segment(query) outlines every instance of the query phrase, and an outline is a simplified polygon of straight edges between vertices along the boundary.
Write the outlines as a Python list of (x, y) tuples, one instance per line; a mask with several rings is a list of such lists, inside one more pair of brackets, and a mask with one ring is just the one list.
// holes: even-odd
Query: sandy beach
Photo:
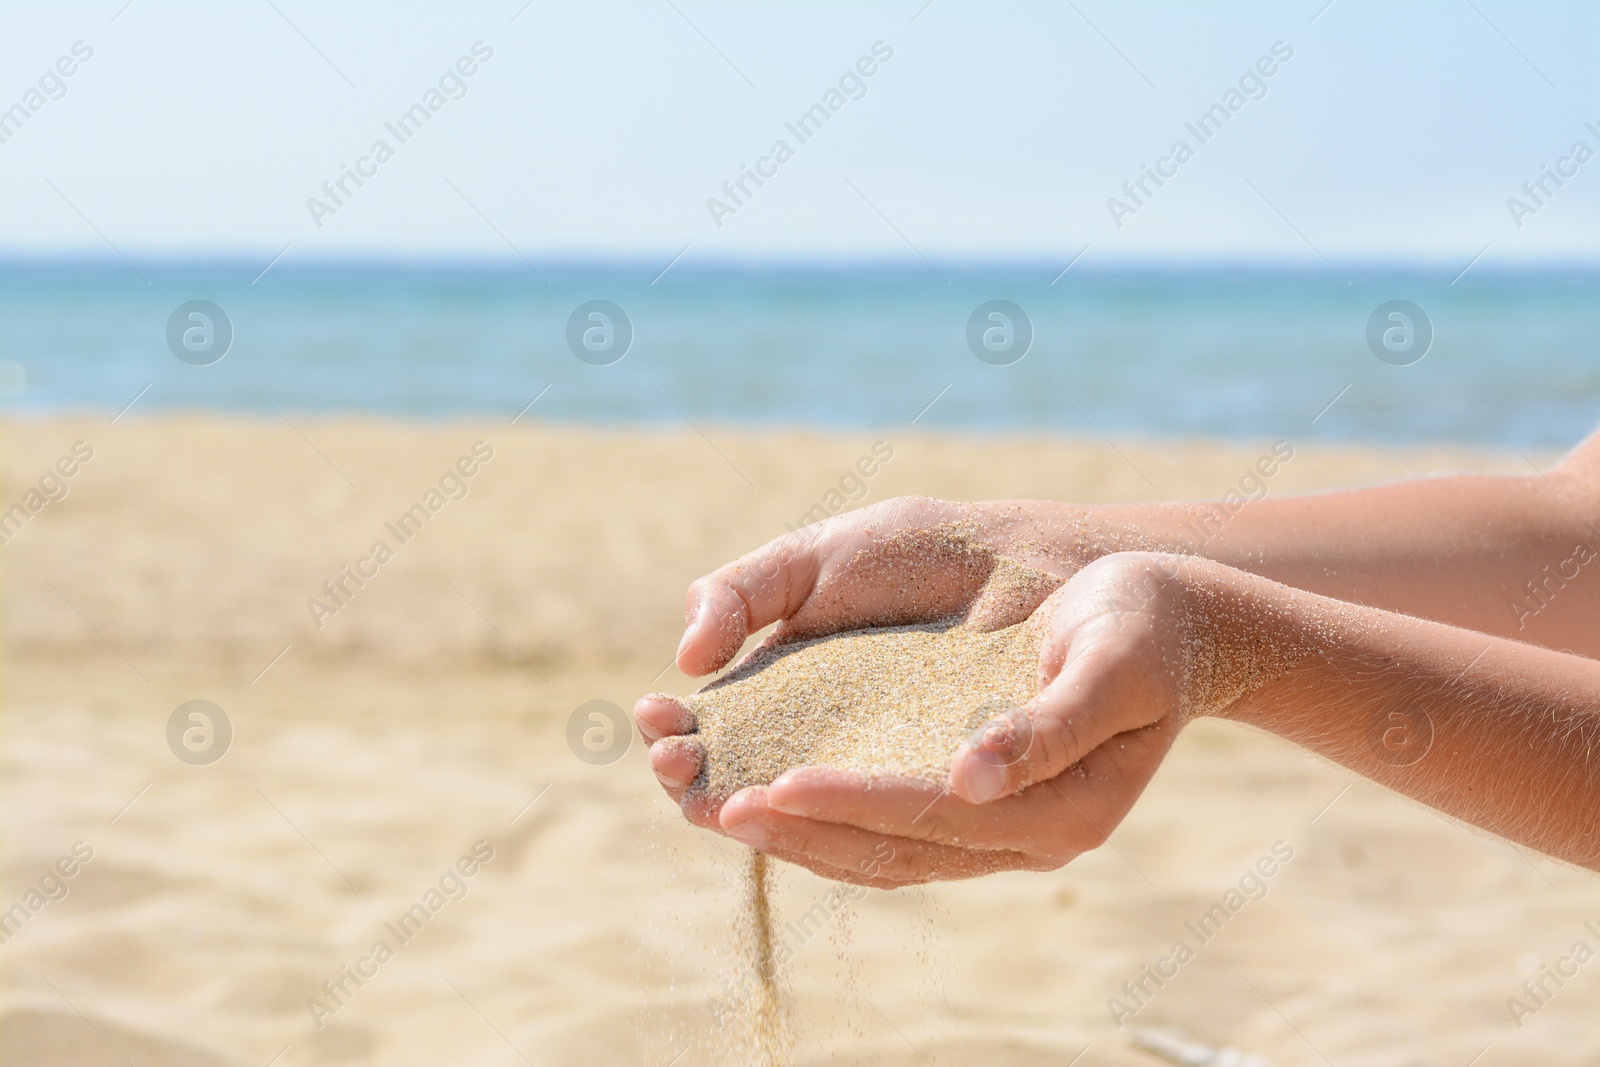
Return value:
[[(913, 492), (966, 499), (1029, 496), (1096, 501), (1220, 498), (1272, 444), (744, 431), (714, 427), (612, 431), (531, 424), (139, 417), (127, 415), (6, 422), (0, 429), (0, 509), (40, 494), (0, 547), (4, 640), (0, 787), (7, 816), (0, 909), (23, 907), (0, 945), (0, 1063), (72, 1065), (526, 1064), (619, 1063), (683, 1067), (734, 1062), (711, 1005), (729, 971), (743, 850), (685, 824), (650, 777), (638, 738), (615, 763), (588, 765), (567, 747), (568, 717), (581, 703), (695, 688), (671, 666), (688, 581), (808, 515)], [(1585, 964), (1518, 1026), (1506, 1003), (1581, 940), (1600, 947), (1600, 881), (1466, 829), (1268, 736), (1205, 722), (1188, 731), (1109, 846), (1053, 874), (1011, 874), (840, 902), (830, 883), (780, 867), (775, 909), (795, 952), (788, 968), (799, 1064), (1158, 1064), (1126, 1040), (1133, 1027), (1170, 1027), (1283, 1064), (1389, 1067), (1595, 1063), (1600, 961)], [(1526, 470), (1520, 456), (1442, 448), (1332, 448), (1296, 442), (1273, 495), (1452, 470)], [(232, 724), (231, 747), (217, 763), (189, 765), (168, 748), (168, 717), (189, 700), (213, 701)], [(1202, 942), (1188, 930), (1269, 854), (1276, 872)], [(1194, 955), (1143, 1004), (1123, 991), (1183, 939)], [(845, 477), (881, 440), (893, 455), (857, 484)], [(1117, 1028), (1111, 997), (1131, 1007)]]

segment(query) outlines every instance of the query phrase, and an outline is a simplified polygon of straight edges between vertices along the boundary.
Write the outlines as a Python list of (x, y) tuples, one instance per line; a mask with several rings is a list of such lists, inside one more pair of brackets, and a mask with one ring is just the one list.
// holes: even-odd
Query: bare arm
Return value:
[(1421, 479), (1372, 488), (1246, 502), (1233, 511), (1218, 502), (1112, 506), (1024, 500), (961, 504), (905, 497), (847, 513), (782, 537), (692, 584), (678, 666), (693, 677), (725, 667), (747, 634), (780, 619), (790, 631), (812, 633), (950, 614), (975, 596), (983, 575), (963, 574), (936, 556), (919, 561), (916, 583), (932, 589), (923, 604), (896, 593), (908, 574), (902, 567), (886, 582), (863, 572), (854, 581), (872, 588), (849, 601), (815, 596), (830, 578), (848, 573), (857, 554), (887, 538), (958, 521), (973, 529), (990, 550), (1068, 578), (1085, 564), (1116, 551), (1147, 551), (1199, 556), (1322, 595), (1600, 658), (1600, 578), (1588, 576), (1600, 563), (1600, 434), (1595, 434), (1544, 475), (1521, 477), (1470, 475)]
[[(1029, 755), (1005, 759), (1006, 731), (955, 756), (949, 793), (938, 798), (916, 783), (874, 787), (826, 769), (798, 772), (688, 815), (726, 832), (755, 834), (774, 855), (853, 878), (852, 849), (887, 834), (897, 839), (897, 859), (874, 884), (902, 884), (1002, 867), (1051, 868), (1096, 845), (1120, 821), (1191, 714), (1215, 714), (1269, 729), (1453, 816), (1566, 859), (1600, 870), (1600, 580), (1587, 573), (1600, 568), (1600, 439), (1597, 434), (1544, 476), (1431, 478), (1371, 489), (1251, 502), (1216, 523), (1214, 505), (1085, 506), (1029, 500), (962, 505), (906, 498), (837, 517), (798, 537), (782, 538), (694, 583), (678, 663), (693, 676), (725, 666), (749, 632), (773, 622), (794, 636), (942, 616), (973, 607), (985, 572), (923, 549), (880, 558), (885, 548), (955, 522), (993, 554), (1019, 559), (1070, 580), (1042, 611), (1053, 620), (1041, 657), (1041, 693), (1030, 705)], [(675, 698), (653, 695), (635, 709), (657, 774), (675, 797), (700, 770), (692, 717)], [(1216, 654), (1207, 692), (1188, 693), (1171, 664), (1191, 656), (1197, 637)], [(1162, 598), (1186, 590), (1182, 605), (1146, 596), (1150, 584), (1126, 572), (1167, 558), (1195, 580), (1157, 582)]]
[[(1600, 871), (1600, 662), (1420, 619), (1324, 598), (1202, 559), (1118, 552), (1085, 567), (1029, 620), (1041, 628), (1041, 689), (1022, 717), (997, 719), (954, 757), (948, 790), (921, 780), (877, 779), (824, 768), (798, 770), (734, 795), (706, 821), (753, 846), (826, 875), (887, 887), (1008, 869), (1052, 869), (1101, 844), (1145, 788), (1179, 730), (1196, 715), (1215, 715), (1268, 729), (1458, 819), (1573, 863)], [(888, 838), (892, 856), (864, 873), (859, 861)]]
[[(1245, 576), (1220, 573), (1198, 579), (1210, 587), (1205, 610), (1242, 650), (1267, 632), (1278, 646), (1298, 644), (1310, 652), (1289, 671), (1215, 713), (1269, 730), (1447, 814), (1553, 856), (1600, 871), (1600, 662), (1429, 621), (1342, 603)], [(1249, 655), (1280, 653), (1258, 649)]]
[(1600, 658), (1600, 578), (1588, 577), (1589, 563), (1600, 562), (1600, 433), (1580, 445), (1547, 474), (1522, 477), (1471, 475), (1421, 479), (1367, 489), (1253, 501), (1231, 510), (1221, 502), (1089, 507), (1052, 503), (1029, 506), (1038, 531), (1062, 553), (1085, 546), (1091, 557), (1117, 550), (1162, 551), (1201, 556), (1311, 592)]

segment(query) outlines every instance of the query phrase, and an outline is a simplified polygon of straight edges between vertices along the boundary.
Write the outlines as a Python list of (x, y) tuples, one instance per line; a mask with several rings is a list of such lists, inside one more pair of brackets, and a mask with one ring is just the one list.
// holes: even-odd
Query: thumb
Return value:
[(695, 581), (687, 592), (685, 630), (674, 658), (680, 670), (691, 677), (705, 675), (728, 665), (750, 633), (791, 617), (806, 602), (815, 584), (820, 561), (816, 551), (817, 532), (808, 526), (791, 532)]
[(1141, 699), (1115, 655), (1107, 655), (1099, 648), (1067, 653), (1067, 662), (1044, 688), (1024, 706), (1010, 705), (979, 727), (951, 760), (951, 792), (971, 804), (985, 804), (1062, 773), (1107, 740), (1127, 730), (1148, 724), (1153, 704)]
[(694, 677), (715, 671), (728, 663), (743, 644), (751, 629), (750, 603), (730, 584), (704, 580), (691, 588), (684, 632), (675, 655), (675, 663), (687, 676)]

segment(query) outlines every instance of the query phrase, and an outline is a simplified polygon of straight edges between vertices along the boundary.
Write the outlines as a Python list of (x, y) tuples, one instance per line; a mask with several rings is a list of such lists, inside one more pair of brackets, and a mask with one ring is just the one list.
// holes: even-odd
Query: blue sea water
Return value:
[[(1600, 272), (1589, 270), (1470, 271), (1455, 283), (1448, 272), (1221, 267), (1102, 270), (1026, 264), (958, 270), (925, 266), (673, 266), (561, 264), (540, 267), (334, 265), (273, 268), (253, 282), (261, 265), (201, 263), (132, 266), (115, 262), (0, 264), (0, 410), (12, 415), (86, 410), (115, 414), (137, 396), (133, 416), (174, 409), (275, 414), (356, 412), (412, 418), (511, 417), (539, 395), (527, 418), (609, 423), (904, 428), (1104, 434), (1110, 438), (1208, 436), (1234, 439), (1446, 440), (1523, 447), (1565, 446), (1600, 422)], [(167, 321), (180, 303), (208, 299), (223, 309), (235, 334), (225, 358), (209, 366), (190, 365), (169, 351)], [(1026, 356), (1006, 367), (981, 361), (968, 346), (968, 320), (980, 304), (999, 298), (1021, 307), (1034, 333)], [(1434, 337), (1423, 359), (1404, 367), (1383, 361), (1369, 348), (1367, 322), (1379, 304), (1408, 299), (1425, 313)], [(568, 318), (591, 299), (621, 307), (634, 335), (623, 359), (603, 367), (579, 359), (568, 344)]]

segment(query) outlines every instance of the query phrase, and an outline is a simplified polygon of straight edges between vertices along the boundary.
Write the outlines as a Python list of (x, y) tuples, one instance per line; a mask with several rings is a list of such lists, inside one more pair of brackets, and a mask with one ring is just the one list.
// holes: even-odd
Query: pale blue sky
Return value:
[[(1489, 265), (1593, 257), (1600, 251), (1600, 158), (1585, 165), (1517, 228), (1505, 202), (1582, 139), (1600, 150), (1600, 70), (1600, 8), (1481, 0), (1398, 5), (1363, 1), (1195, 5), (932, 3), (735, 5), (693, 0), (610, 3), (507, 0), (439, 5), (240, 0), (224, 4), (107, 0), (0, 7), (0, 109), (11, 107), (80, 39), (94, 54), (0, 148), (0, 254), (162, 254), (215, 253), (293, 260), (345, 254), (513, 256), (507, 241), (532, 262), (579, 255), (698, 260), (743, 256), (1027, 256), (1066, 263), (1089, 245), (1084, 263), (1157, 258), (1416, 259)], [(384, 129), (481, 39), (494, 53), (407, 144)], [(1183, 125), (1217, 102), (1279, 40), (1294, 52), (1210, 142), (1201, 145)], [(879, 40), (894, 52), (810, 141), (801, 144), (783, 125), (817, 102)], [(1118, 229), (1105, 202), (1182, 137), (1197, 152)], [(396, 152), (318, 229), (305, 202), (382, 137)], [(782, 137), (795, 152), (719, 229), (705, 202)]]

